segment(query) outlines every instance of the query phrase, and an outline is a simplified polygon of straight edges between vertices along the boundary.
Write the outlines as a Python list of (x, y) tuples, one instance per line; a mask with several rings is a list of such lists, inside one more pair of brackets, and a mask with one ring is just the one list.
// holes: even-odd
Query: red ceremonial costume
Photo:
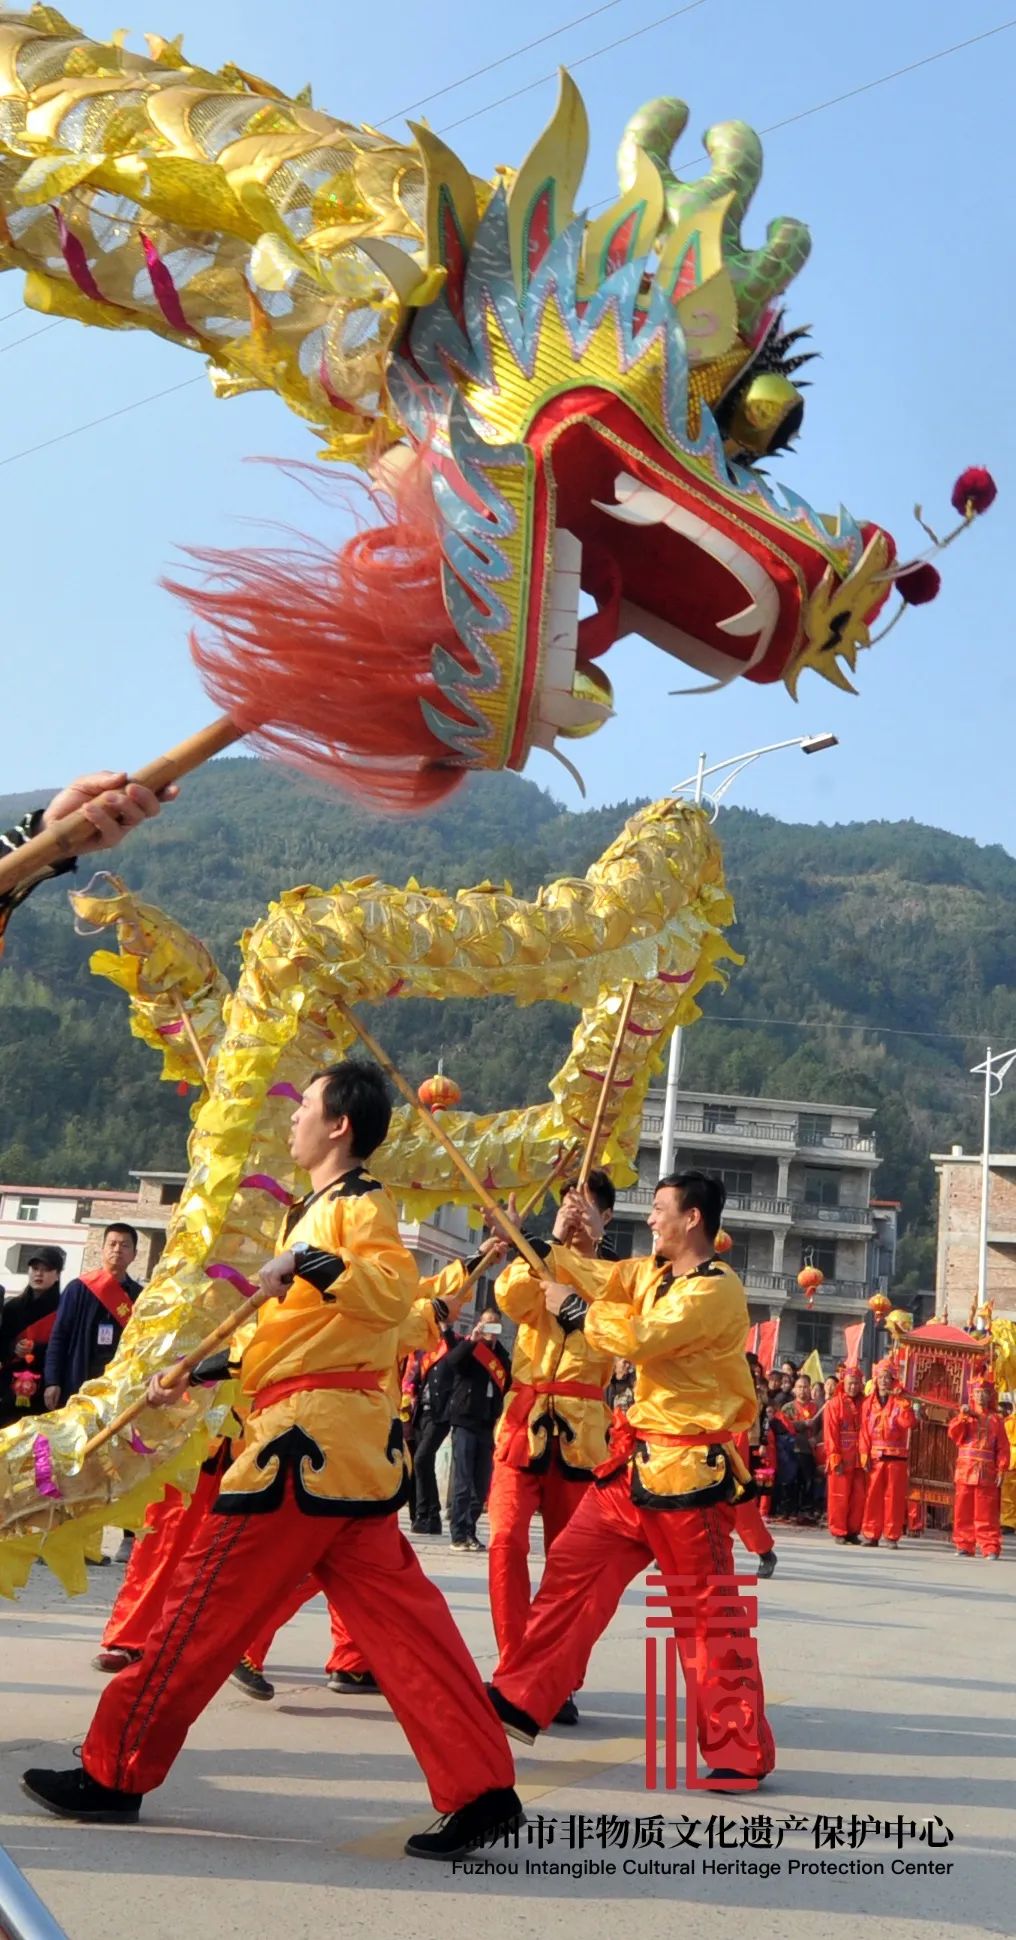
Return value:
[(828, 1528), (831, 1536), (838, 1541), (855, 1540), (860, 1534), (864, 1517), (866, 1486), (865, 1472), (861, 1465), (861, 1439), (863, 1396), (850, 1396), (842, 1384), (827, 1402), (824, 1411), (824, 1439), (826, 1454)]
[[(863, 1541), (872, 1547), (884, 1538), (888, 1543), (898, 1543), (902, 1535), (906, 1515), (910, 1434), (918, 1422), (912, 1404), (906, 1397), (891, 1391), (884, 1399), (878, 1394), (877, 1386), (862, 1406), (859, 1444), (862, 1467), (868, 1472), (862, 1528)], [(876, 1380), (885, 1367), (882, 1363), (875, 1371)]]
[[(1003, 1420), (996, 1411), (994, 1387), (986, 1385), (989, 1397), (987, 1406), (975, 1401), (973, 1414), (965, 1411), (948, 1421), (947, 1432), (956, 1449), (953, 1539), (960, 1554), (998, 1558), (1001, 1553), (1001, 1484), (1010, 1464), (1010, 1446)], [(972, 1383), (976, 1395), (979, 1383)]]
[(450, 1813), (490, 1789), (510, 1788), (514, 1769), (504, 1736), (442, 1595), (428, 1580), (398, 1529), (397, 1512), (407, 1494), (407, 1471), (394, 1392), (400, 1332), (419, 1294), (417, 1272), (399, 1237), (394, 1203), (377, 1183), (357, 1167), (304, 1201), (289, 1217), (283, 1247), (305, 1243), (313, 1253), (283, 1301), (271, 1299), (262, 1307), (240, 1370), (250, 1409), (239, 1452), (222, 1477), (217, 1499), (173, 1580), (159, 1621), (141, 1660), (118, 1673), (104, 1693), (82, 1750), (84, 1772), (106, 1786), (141, 1794), (161, 1784), (196, 1718), (237, 1664), (249, 1641), (312, 1570), (377, 1678), (422, 1767), (437, 1811)]
[[(731, 1457), (734, 1438), (753, 1424), (758, 1406), (743, 1347), (748, 1319), (743, 1284), (727, 1266), (715, 1259), (678, 1278), (664, 1261), (652, 1257), (618, 1263), (586, 1316), (585, 1337), (591, 1348), (636, 1365), (636, 1394), (628, 1415), (612, 1435), (610, 1452), (591, 1490), (551, 1549), (523, 1640), (507, 1652), (494, 1676), (498, 1693), (542, 1730), (569, 1696), (582, 1686), (591, 1650), (608, 1624), (627, 1585), (655, 1562), (666, 1577), (684, 1579), (671, 1601), (683, 1669), (696, 1672), (698, 1744), (708, 1766), (757, 1780), (773, 1768), (776, 1756), (766, 1716), (757, 1650), (741, 1601), (731, 1589), (734, 1506), (739, 1490)], [(711, 1587), (727, 1579), (726, 1592)]]
[[(579, 1505), (598, 1465), (606, 1458), (609, 1414), (603, 1395), (612, 1370), (612, 1357), (593, 1349), (585, 1337), (586, 1301), (578, 1293), (560, 1317), (554, 1318), (544, 1306), (543, 1285), (521, 1258), (507, 1267), (494, 1289), (499, 1307), (518, 1327), (512, 1358), (510, 1398), (498, 1425), (489, 1509), (489, 1592), (494, 1630), (502, 1659), (524, 1636), (531, 1603), (529, 1568), (530, 1528), (534, 1514), (541, 1515), (545, 1557)], [(550, 1277), (582, 1287), (589, 1299), (604, 1288), (611, 1268), (554, 1243), (546, 1261)]]

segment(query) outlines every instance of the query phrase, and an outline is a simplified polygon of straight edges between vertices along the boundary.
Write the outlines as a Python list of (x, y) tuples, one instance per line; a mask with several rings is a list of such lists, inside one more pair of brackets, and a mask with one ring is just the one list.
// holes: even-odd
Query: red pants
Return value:
[(625, 1588), (655, 1560), (665, 1575), (691, 1578), (703, 1587), (694, 1597), (693, 1637), (681, 1634), (689, 1628), (688, 1591), (674, 1611), (683, 1669), (694, 1668), (698, 1681), (697, 1718), (700, 1750), (708, 1765), (759, 1778), (774, 1768), (774, 1741), (764, 1713), (764, 1696), (755, 1640), (734, 1613), (726, 1630), (715, 1593), (707, 1615), (708, 1579), (731, 1575), (734, 1510), (726, 1503), (684, 1510), (641, 1510), (631, 1502), (629, 1473), (624, 1471), (606, 1486), (590, 1488), (567, 1528), (552, 1547), (524, 1637), (501, 1661), (494, 1680), (504, 1696), (543, 1727), (553, 1719), (567, 1696), (581, 1688), (592, 1649), (614, 1614)]
[(997, 1556), (1001, 1554), (1001, 1490), (993, 1484), (964, 1484), (956, 1482), (955, 1486), (953, 1520), (953, 1537), (955, 1548), (971, 1555), (977, 1548), (983, 1556)]
[(859, 1466), (850, 1471), (837, 1473), (830, 1470), (827, 1479), (827, 1510), (829, 1533), (835, 1538), (858, 1535), (861, 1531), (865, 1508), (866, 1486), (866, 1474)]
[[(285, 1597), (267, 1624), (263, 1625), (244, 1652), (247, 1661), (257, 1670), (263, 1672), (266, 1659), (276, 1635), (306, 1603), (322, 1593), (322, 1584), (312, 1575), (300, 1583)], [(325, 1672), (342, 1671), (362, 1673), (369, 1669), (367, 1662), (353, 1644), (348, 1632), (330, 1601), (328, 1607), (333, 1646), (325, 1667)]]
[(542, 1475), (515, 1469), (495, 1459), (489, 1503), (490, 1534), (489, 1549), (489, 1592), (493, 1624), (501, 1658), (524, 1636), (531, 1603), (529, 1568), (530, 1527), (535, 1512), (542, 1515), (545, 1556), (577, 1509), (589, 1487), (587, 1479), (568, 1480), (553, 1449), (549, 1467)]
[[(512, 1786), (514, 1769), (506, 1739), (443, 1597), (423, 1572), (394, 1517), (308, 1517), (298, 1510), (289, 1487), (280, 1507), (264, 1515), (209, 1515), (188, 1552), (142, 1659), (120, 1672), (105, 1689), (83, 1747), (83, 1767), (101, 1784), (146, 1793), (162, 1783), (194, 1722), (233, 1670), (249, 1639), (269, 1620), (294, 1582), (303, 1582), (309, 1567), (337, 1609), (359, 1651), (375, 1650), (377, 1679), (424, 1772), (435, 1808), (440, 1813), (453, 1811), (488, 1789)], [(383, 1631), (384, 1650), (375, 1649)]]
[(752, 1554), (759, 1557), (767, 1554), (775, 1547), (774, 1540), (764, 1518), (760, 1501), (756, 1498), (736, 1505), (734, 1512), (734, 1528), (744, 1547)]
[(201, 1470), (189, 1503), (177, 1488), (169, 1488), (163, 1501), (149, 1507), (144, 1520), (149, 1532), (135, 1542), (125, 1575), (102, 1636), (102, 1648), (118, 1647), (130, 1650), (143, 1650), (162, 1612), (170, 1584), (194, 1536), (218, 1494), (220, 1474), (218, 1467), (213, 1474)]
[(906, 1513), (909, 1465), (906, 1459), (897, 1458), (888, 1460), (875, 1458), (867, 1471), (867, 1482), (862, 1530), (865, 1541), (876, 1541), (883, 1537), (890, 1542), (899, 1541), (902, 1535)]

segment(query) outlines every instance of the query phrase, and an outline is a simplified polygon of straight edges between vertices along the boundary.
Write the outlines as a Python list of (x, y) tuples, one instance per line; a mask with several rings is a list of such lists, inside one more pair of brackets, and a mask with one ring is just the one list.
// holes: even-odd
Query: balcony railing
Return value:
[[(731, 1193), (726, 1199), (724, 1219), (728, 1219), (730, 1215), (772, 1217), (790, 1220), (794, 1209), (790, 1201), (772, 1196), (758, 1195), (749, 1196)], [(618, 1210), (651, 1206), (655, 1190), (655, 1184), (640, 1184), (619, 1190), (617, 1197)]]
[[(675, 1136), (680, 1137), (726, 1141), (747, 1141), (783, 1147), (788, 1150), (800, 1147), (815, 1151), (876, 1155), (875, 1139), (870, 1135), (826, 1132), (799, 1122), (783, 1124), (747, 1119), (714, 1117), (707, 1109), (703, 1112), (679, 1115), (675, 1121)], [(662, 1135), (663, 1119), (655, 1114), (646, 1114), (643, 1119), (643, 1137), (658, 1138)]]
[[(797, 1283), (796, 1275), (785, 1273), (775, 1273), (757, 1268), (749, 1264), (743, 1274), (744, 1284), (749, 1291), (764, 1291), (792, 1296), (803, 1300), (803, 1294)], [(869, 1291), (867, 1282), (840, 1278), (826, 1281), (816, 1297), (824, 1303), (830, 1298), (846, 1301), (860, 1301), (866, 1297)]]
[(729, 1193), (725, 1203), (725, 1218), (731, 1214), (743, 1214), (790, 1219), (794, 1210), (791, 1201), (773, 1196), (759, 1195), (745, 1195)]
[(849, 1205), (830, 1206), (813, 1204), (807, 1201), (794, 1202), (792, 1210), (795, 1225), (806, 1226), (817, 1224), (848, 1226), (867, 1232), (873, 1231), (873, 1222), (870, 1210), (867, 1206)]

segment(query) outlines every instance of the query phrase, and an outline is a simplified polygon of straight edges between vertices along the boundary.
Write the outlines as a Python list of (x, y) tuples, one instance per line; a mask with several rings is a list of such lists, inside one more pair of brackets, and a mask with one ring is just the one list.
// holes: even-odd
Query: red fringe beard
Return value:
[[(207, 691), (264, 752), (386, 811), (421, 811), (445, 801), (464, 779), (464, 768), (426, 725), (420, 702), (450, 706), (431, 675), (431, 650), (439, 644), (461, 662), (465, 651), (444, 606), (438, 521), (425, 464), (418, 458), (383, 490), (343, 478), (342, 495), (347, 512), (357, 486), (375, 519), (336, 549), (298, 534), (293, 545), (271, 549), (188, 549), (188, 555), (209, 577), (199, 586), (162, 582), (196, 616), (204, 631), (191, 633), (192, 655)], [(335, 489), (336, 477), (315, 466), (286, 465), (285, 469)]]

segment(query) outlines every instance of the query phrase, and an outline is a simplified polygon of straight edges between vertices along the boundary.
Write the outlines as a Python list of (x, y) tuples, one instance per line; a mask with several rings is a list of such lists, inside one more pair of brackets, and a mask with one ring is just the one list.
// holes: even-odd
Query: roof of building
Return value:
[[(960, 1152), (946, 1154), (933, 1152), (930, 1156), (932, 1163), (936, 1165), (954, 1164), (959, 1165), (976, 1165), (980, 1167), (983, 1162), (983, 1155), (979, 1152), (971, 1153)], [(992, 1152), (989, 1155), (989, 1167), (997, 1169), (1016, 1169), (1016, 1153)]]
[[(716, 1105), (758, 1106), (809, 1113), (814, 1112), (869, 1120), (874, 1117), (876, 1108), (846, 1104), (751, 1095), (689, 1090), (681, 1086), (679, 1102), (685, 1100)], [(663, 1093), (658, 1090), (650, 1096), (662, 1100)]]

